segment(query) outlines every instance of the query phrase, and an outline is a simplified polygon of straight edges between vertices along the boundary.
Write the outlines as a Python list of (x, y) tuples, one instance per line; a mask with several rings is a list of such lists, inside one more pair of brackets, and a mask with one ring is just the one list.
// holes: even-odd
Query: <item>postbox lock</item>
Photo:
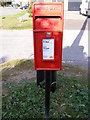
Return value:
[(46, 36), (49, 37), (51, 36), (51, 32), (46, 32)]

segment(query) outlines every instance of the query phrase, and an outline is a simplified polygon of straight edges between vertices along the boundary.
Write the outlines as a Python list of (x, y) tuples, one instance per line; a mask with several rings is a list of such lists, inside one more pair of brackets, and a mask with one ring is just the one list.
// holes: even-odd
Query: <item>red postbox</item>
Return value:
[(61, 69), (62, 59), (62, 48), (63, 30), (64, 12), (64, 6), (63, 2), (60, 2), (44, 3), (37, 2), (33, 4), (33, 29), (34, 47), (34, 65), (36, 70), (59, 70)]

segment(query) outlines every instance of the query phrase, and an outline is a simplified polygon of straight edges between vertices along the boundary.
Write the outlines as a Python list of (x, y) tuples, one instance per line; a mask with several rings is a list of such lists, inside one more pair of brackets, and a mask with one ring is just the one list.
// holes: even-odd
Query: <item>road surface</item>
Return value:
[(22, 11), (21, 9), (16, 9), (12, 7), (0, 7), (0, 16), (2, 16), (13, 15), (18, 13)]
[[(69, 11), (65, 12), (64, 28), (63, 41), (63, 52), (62, 58), (63, 62), (70, 63), (70, 64), (86, 66), (87, 68), (88, 62), (88, 28), (88, 23), (90, 20), (90, 19), (85, 16), (82, 16), (77, 13), (79, 12), (67, 12)], [(16, 59), (20, 59), (25, 58), (30, 59), (34, 57), (33, 54), (33, 32), (30, 28), (29, 30), (0, 30), (0, 44), (2, 44), (2, 46), (0, 46), (0, 61), (1, 63), (6, 61)]]

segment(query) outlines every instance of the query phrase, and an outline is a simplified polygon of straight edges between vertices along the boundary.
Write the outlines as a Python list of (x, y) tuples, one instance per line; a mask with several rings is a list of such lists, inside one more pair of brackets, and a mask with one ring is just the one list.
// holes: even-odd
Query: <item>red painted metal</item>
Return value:
[[(64, 13), (64, 6), (63, 2), (59, 2), (45, 3), (37, 2), (33, 4), (33, 31), (34, 47), (34, 66), (36, 70), (59, 70), (61, 69), (62, 59), (62, 45), (63, 33), (63, 29)], [(52, 59), (43, 59), (44, 50), (43, 49), (43, 39), (46, 39), (46, 41), (49, 39), (54, 39), (54, 58)]]

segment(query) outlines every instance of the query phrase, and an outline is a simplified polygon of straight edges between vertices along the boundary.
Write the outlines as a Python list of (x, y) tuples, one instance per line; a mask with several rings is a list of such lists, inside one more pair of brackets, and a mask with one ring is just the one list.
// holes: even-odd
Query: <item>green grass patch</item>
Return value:
[[(89, 104), (88, 97), (88, 81), (87, 77), (83, 77), (87, 74), (86, 70), (83, 69), (78, 67), (74, 67), (70, 65), (67, 65), (63, 64), (62, 71), (58, 71), (57, 74), (57, 78), (56, 82), (57, 86), (55, 93), (50, 92), (50, 114), (49, 118), (66, 118), (77, 119), (75, 118), (82, 119), (80, 118), (87, 119), (88, 117), (88, 113), (89, 115), (88, 108)], [(42, 88), (39, 86), (37, 87), (35, 79), (31, 80), (30, 80), (26, 78), (24, 79), (23, 79), (18, 83), (14, 81), (13, 82), (7, 81), (3, 82), (3, 90), (6, 90), (6, 93), (3, 93), (2, 100), (2, 115), (3, 119), (1, 120), (7, 119), (11, 120), (14, 119), (18, 119), (23, 120), (21, 119), (40, 118), (45, 118), (45, 81), (41, 82)], [(14, 65), (15, 70), (26, 69), (25, 67), (26, 66), (29, 68), (28, 65), (31, 64), (31, 69), (33, 69), (33, 62), (26, 60), (27, 61), (23, 60), (21, 61), (17, 60), (17, 61), (8, 62), (2, 65), (3, 69), (7, 68), (7, 69)], [(68, 74), (70, 75), (66, 75), (67, 73), (67, 71), (69, 71)], [(82, 77), (81, 75), (82, 73)]]
[[(2, 85), (4, 86), (2, 87), (7, 88), (8, 92), (2, 99), (3, 100), (2, 104), (3, 120), (7, 118), (11, 119), (15, 119), (20, 118), (18, 119), (35, 118), (45, 118), (45, 98), (45, 89), (38, 87), (37, 86), (35, 81), (31, 81), (27, 79), (26, 79), (17, 85), (16, 83), (12, 82), (11, 83), (9, 82)], [(83, 86), (81, 82), (80, 83), (78, 79), (70, 78), (63, 78), (65, 77), (59, 78), (57, 75), (57, 88), (55, 93), (52, 93), (51, 91), (50, 108), (50, 118), (88, 118), (88, 104), (89, 106), (88, 99), (88, 90), (87, 85), (85, 85)], [(45, 85), (44, 82), (43, 85)]]
[(0, 17), (1, 21), (2, 19), (2, 25), (0, 25), (0, 29), (29, 29), (33, 27), (32, 22), (32, 17), (28, 18), (30, 19), (24, 20), (21, 22), (19, 21), (19, 17), (20, 17), (27, 13), (27, 11), (23, 11), (15, 15), (1, 16)]

